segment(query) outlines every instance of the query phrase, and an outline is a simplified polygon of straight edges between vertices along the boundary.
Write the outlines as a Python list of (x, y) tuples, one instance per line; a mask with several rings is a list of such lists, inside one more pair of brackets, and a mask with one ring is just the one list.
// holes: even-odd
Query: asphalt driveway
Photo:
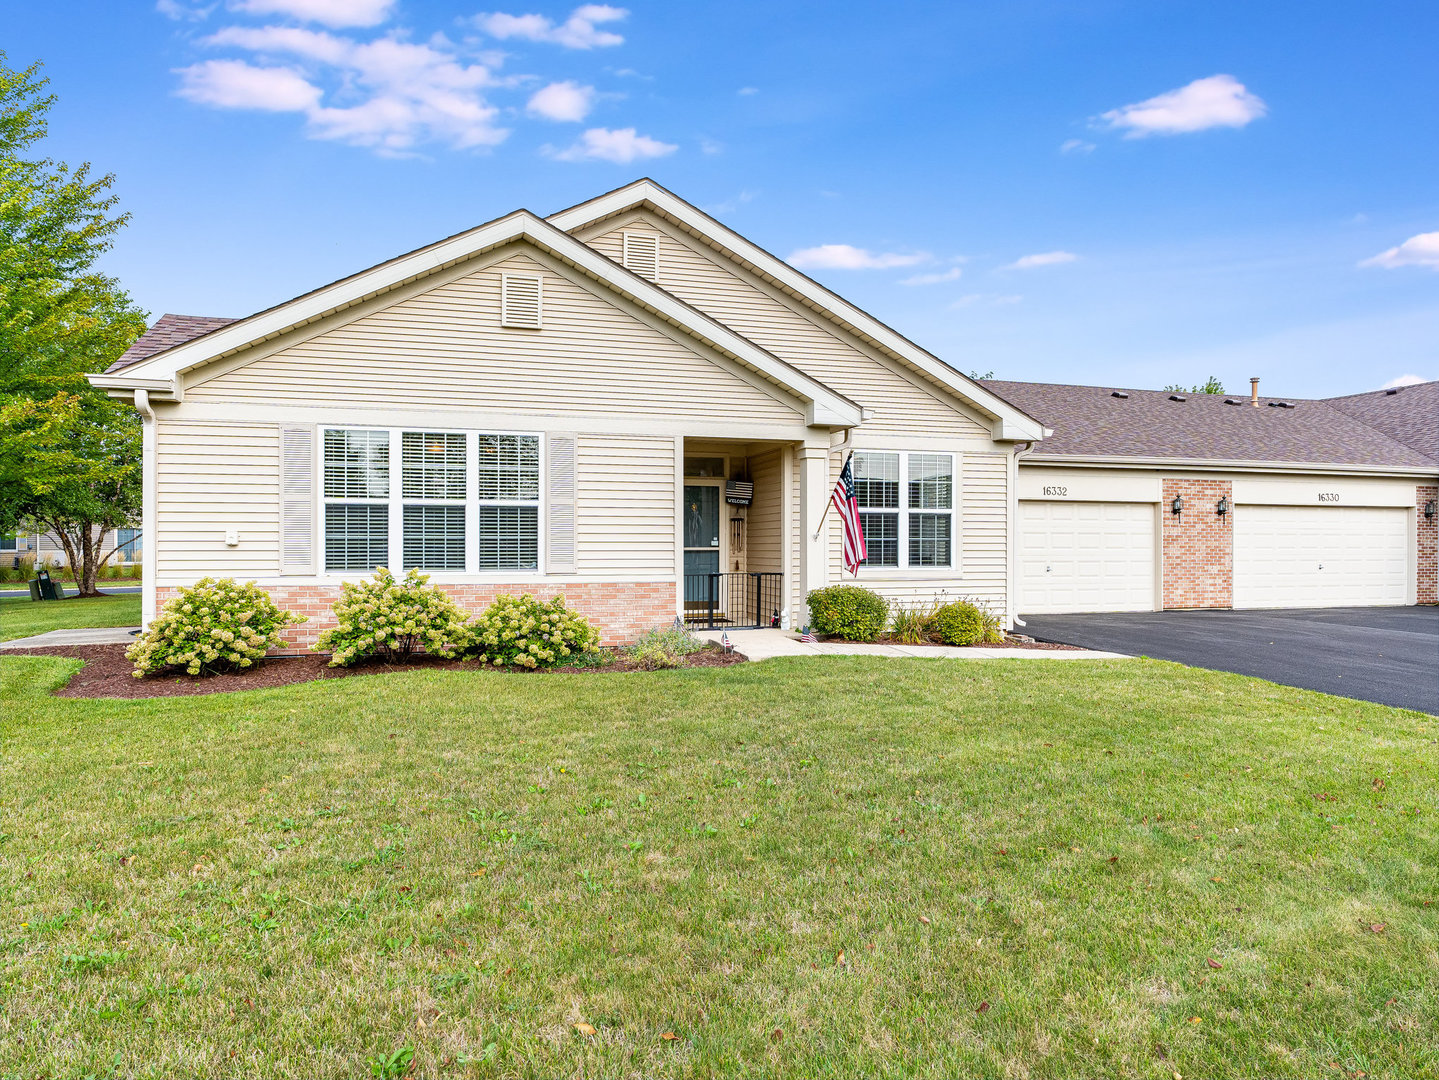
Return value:
[(1210, 611), (1024, 616), (1023, 632), (1042, 640), (1152, 657), (1257, 677), (1278, 683), (1439, 715), (1439, 606), (1255, 611)]

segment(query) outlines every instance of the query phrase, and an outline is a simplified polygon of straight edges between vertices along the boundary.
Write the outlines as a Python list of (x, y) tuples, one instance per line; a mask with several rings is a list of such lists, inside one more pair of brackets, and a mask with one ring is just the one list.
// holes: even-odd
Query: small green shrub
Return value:
[(936, 611), (934, 617), (935, 630), (946, 644), (957, 646), (970, 646), (981, 640), (984, 632), (984, 618), (978, 606), (966, 601), (959, 601), (941, 605)]
[(280, 609), (267, 593), (252, 582), (241, 584), (231, 579), (204, 578), (192, 586), (180, 589), (143, 633), (126, 649), (125, 657), (135, 663), (134, 676), (139, 677), (170, 668), (182, 668), (191, 676), (248, 668), (263, 658), (269, 648), (284, 645), (281, 631), (287, 626), (306, 622), (306, 618)]
[(986, 605), (976, 603), (976, 607), (980, 614), (982, 625), (981, 641), (986, 644), (994, 644), (1004, 642), (1005, 632), (1001, 615)]
[(629, 659), (646, 670), (682, 667), (687, 658), (705, 647), (705, 643), (688, 629), (677, 627), (652, 629), (648, 631), (625, 651)]
[(933, 604), (906, 607), (896, 604), (892, 610), (890, 622), (890, 634), (899, 642), (905, 644), (922, 644), (928, 642), (935, 631), (934, 620), (935, 608)]
[(466, 612), (438, 587), (428, 585), (428, 576), (412, 569), (400, 580), (386, 568), (380, 566), (369, 580), (342, 583), (341, 596), (332, 607), (337, 620), (336, 626), (321, 633), (315, 648), (332, 653), (330, 666), (350, 666), (378, 655), (387, 662), (402, 661), (420, 650), (431, 656), (450, 657), (467, 642)]
[(571, 658), (596, 651), (600, 642), (599, 633), (584, 617), (567, 609), (563, 595), (547, 602), (528, 595), (515, 596), (501, 595), (470, 626), (466, 653), (496, 667), (515, 666), (531, 669), (563, 665)]
[(812, 626), (816, 633), (857, 641), (870, 641), (875, 639), (883, 629), (889, 616), (889, 608), (884, 599), (874, 592), (855, 585), (837, 585), (812, 591), (807, 597)]

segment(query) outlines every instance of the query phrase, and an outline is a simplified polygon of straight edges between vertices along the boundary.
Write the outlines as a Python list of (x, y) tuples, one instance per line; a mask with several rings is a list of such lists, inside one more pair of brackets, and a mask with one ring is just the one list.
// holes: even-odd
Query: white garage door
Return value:
[(1235, 608), (1400, 605), (1407, 602), (1408, 511), (1398, 508), (1289, 506), (1241, 506), (1234, 509), (1234, 604)]
[(1139, 503), (1058, 502), (1028, 501), (1020, 502), (1020, 608), (1027, 613), (1147, 611), (1155, 608), (1155, 506)]

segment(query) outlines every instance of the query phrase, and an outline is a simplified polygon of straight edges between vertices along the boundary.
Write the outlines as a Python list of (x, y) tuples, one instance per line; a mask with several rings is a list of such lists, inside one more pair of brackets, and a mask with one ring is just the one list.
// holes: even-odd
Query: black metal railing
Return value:
[(684, 574), (684, 610), (686, 624), (696, 629), (736, 628), (742, 629), (777, 626), (780, 612), (783, 607), (783, 574), (779, 572), (744, 572), (722, 573)]

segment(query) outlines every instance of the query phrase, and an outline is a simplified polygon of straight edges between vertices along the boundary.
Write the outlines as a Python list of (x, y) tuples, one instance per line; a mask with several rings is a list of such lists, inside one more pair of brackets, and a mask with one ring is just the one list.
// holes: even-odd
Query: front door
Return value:
[(684, 546), (685, 606), (687, 612), (707, 611), (718, 602), (718, 579), (710, 576), (721, 571), (721, 487), (717, 484), (686, 484), (683, 489), (682, 525)]

